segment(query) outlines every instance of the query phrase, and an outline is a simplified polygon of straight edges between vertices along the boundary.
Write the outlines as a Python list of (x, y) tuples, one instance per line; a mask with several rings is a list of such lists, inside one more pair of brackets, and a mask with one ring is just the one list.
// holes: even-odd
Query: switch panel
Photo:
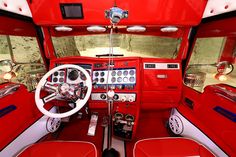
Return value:
[[(134, 93), (115, 93), (114, 98), (113, 97), (114, 101), (128, 102), (132, 102), (136, 101), (136, 94)], [(91, 99), (94, 100), (102, 101), (106, 101), (107, 99), (106, 93), (92, 93), (91, 95)]]
[[(120, 85), (121, 84), (135, 84), (136, 82), (136, 69), (117, 69), (109, 72), (106, 70), (99, 70), (93, 71), (93, 81), (97, 82), (97, 85), (112, 84)], [(107, 80), (108, 77), (108, 82)]]

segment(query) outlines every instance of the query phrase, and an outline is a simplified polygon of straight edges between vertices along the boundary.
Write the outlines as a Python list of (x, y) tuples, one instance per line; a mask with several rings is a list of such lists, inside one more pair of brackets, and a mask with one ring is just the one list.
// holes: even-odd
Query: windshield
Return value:
[[(132, 56), (143, 57), (171, 58), (176, 58), (181, 42), (181, 38), (173, 38), (153, 36), (141, 35), (119, 34), (115, 34), (112, 36), (113, 42), (113, 53), (119, 55), (126, 57)], [(96, 55), (105, 55), (109, 53), (109, 34), (105, 35), (90, 35), (78, 36), (56, 37), (52, 37), (53, 42), (55, 51), (57, 57), (76, 56), (81, 56), (96, 57)]]

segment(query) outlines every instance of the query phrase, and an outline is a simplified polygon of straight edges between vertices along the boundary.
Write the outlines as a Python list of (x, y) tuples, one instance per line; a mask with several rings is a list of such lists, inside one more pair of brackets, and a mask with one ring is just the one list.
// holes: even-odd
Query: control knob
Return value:
[(118, 100), (119, 99), (119, 95), (117, 94), (116, 93), (113, 97), (114, 100)]
[(100, 97), (101, 99), (105, 100), (107, 98), (106, 94), (101, 94)]
[(130, 96), (128, 100), (130, 101), (128, 102), (134, 102), (134, 97), (132, 96)]

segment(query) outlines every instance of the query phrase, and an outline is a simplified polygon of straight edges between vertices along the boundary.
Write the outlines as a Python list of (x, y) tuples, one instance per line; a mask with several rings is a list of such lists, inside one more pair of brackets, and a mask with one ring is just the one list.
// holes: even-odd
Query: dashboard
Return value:
[[(182, 74), (180, 61), (171, 59), (165, 59), (130, 57), (115, 58), (110, 66), (112, 70), (108, 70), (108, 58), (69, 57), (67, 58), (63, 58), (51, 60), (50, 68), (63, 64), (74, 64), (83, 67), (90, 75), (93, 83), (91, 96), (88, 102), (90, 108), (107, 108), (107, 91), (112, 89), (115, 93), (113, 98), (114, 102), (113, 107), (113, 120), (114, 122), (113, 131), (116, 136), (126, 139), (131, 139), (134, 137), (140, 110), (143, 109), (162, 109), (174, 107), (180, 101), (182, 84)], [(54, 84), (61, 84), (65, 83), (78, 85), (86, 79), (80, 72), (74, 69), (63, 69), (51, 75), (51, 79)]]

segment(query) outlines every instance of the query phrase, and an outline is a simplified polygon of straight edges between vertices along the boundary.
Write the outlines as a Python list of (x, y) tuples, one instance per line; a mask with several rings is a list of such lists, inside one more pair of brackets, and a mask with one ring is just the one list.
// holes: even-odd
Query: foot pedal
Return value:
[(98, 118), (98, 113), (92, 113), (89, 126), (87, 135), (92, 136), (96, 135), (95, 134), (97, 124)]

